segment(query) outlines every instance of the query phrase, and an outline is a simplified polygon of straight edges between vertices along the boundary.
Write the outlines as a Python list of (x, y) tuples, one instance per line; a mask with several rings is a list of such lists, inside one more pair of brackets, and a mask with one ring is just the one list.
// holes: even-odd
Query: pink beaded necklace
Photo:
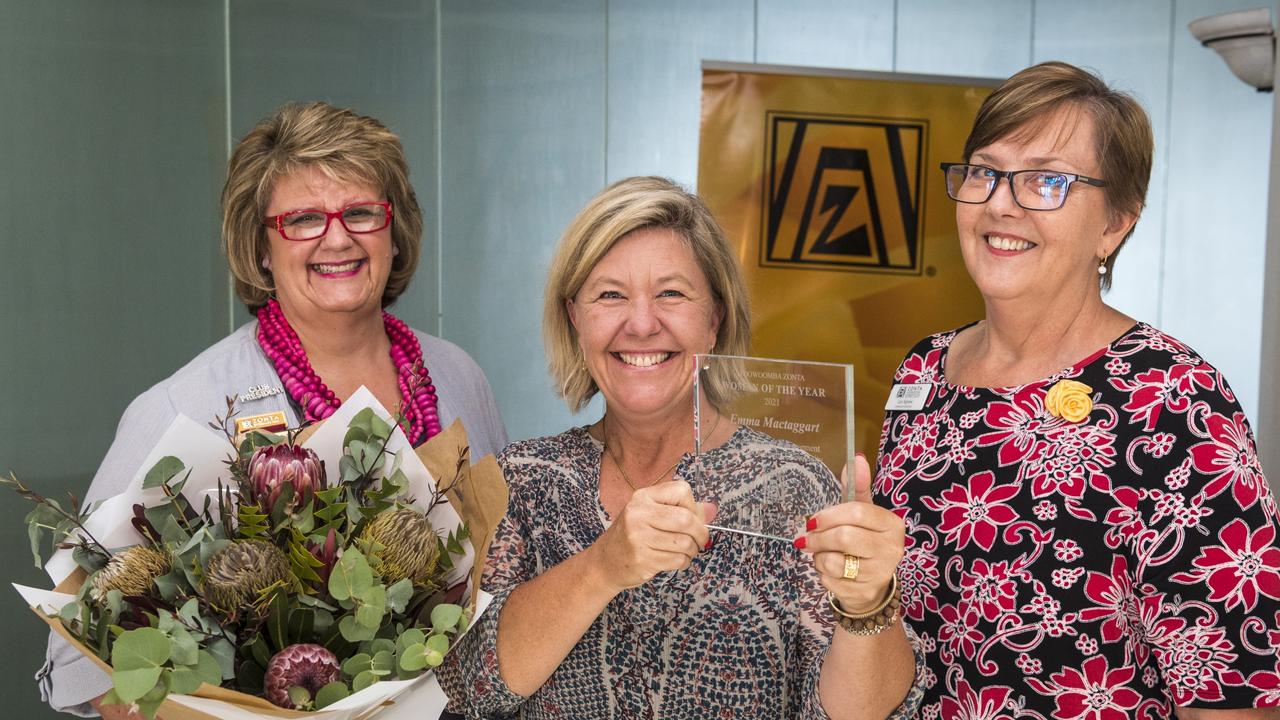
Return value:
[[(282, 380), (289, 395), (304, 411), (307, 421), (324, 420), (335, 412), (342, 403), (312, 369), (298, 336), (289, 323), (275, 299), (271, 299), (258, 312), (259, 327), (257, 337), (259, 344)], [(420, 343), (414, 333), (400, 320), (383, 310), (384, 329), (391, 343), (390, 356), (396, 366), (405, 419), (409, 424), (408, 437), (415, 446), (439, 433), (442, 429), (437, 408), (437, 394), (423, 359)]]

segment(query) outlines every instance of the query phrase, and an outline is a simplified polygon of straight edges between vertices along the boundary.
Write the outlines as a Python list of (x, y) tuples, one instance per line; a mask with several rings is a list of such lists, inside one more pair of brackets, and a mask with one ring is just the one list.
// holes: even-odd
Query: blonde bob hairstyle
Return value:
[[(750, 345), (750, 321), (747, 293), (738, 262), (720, 227), (701, 199), (668, 179), (657, 177), (631, 177), (614, 183), (594, 197), (571, 222), (557, 247), (547, 280), (544, 303), (543, 338), (555, 387), (570, 409), (577, 412), (600, 390), (587, 370), (575, 330), (568, 314), (567, 302), (576, 296), (592, 270), (617, 242), (637, 229), (671, 229), (688, 245), (709, 284), (722, 317), (712, 354), (745, 355)], [(719, 407), (732, 396), (733, 370), (715, 367), (703, 377), (708, 400)]]
[(231, 157), (221, 199), (223, 212), (222, 243), (234, 280), (236, 294), (252, 313), (263, 307), (276, 291), (271, 272), (262, 266), (269, 249), (265, 214), (277, 180), (303, 167), (315, 166), (337, 181), (365, 183), (381, 189), (393, 210), (391, 237), (396, 252), (380, 304), (388, 306), (407, 288), (419, 259), (423, 217), (410, 181), (408, 166), (399, 138), (378, 120), (321, 102), (285, 105), (253, 128), (237, 145)]
[(1116, 257), (1136, 228), (1136, 220), (1143, 210), (1151, 172), (1154, 143), (1149, 118), (1139, 103), (1130, 95), (1113, 89), (1093, 73), (1063, 62), (1050, 61), (1022, 70), (1002, 83), (981, 105), (965, 145), (963, 156), (967, 163), (974, 152), (999, 140), (1029, 138), (1042, 130), (1046, 121), (1060, 108), (1071, 108), (1088, 113), (1094, 122), (1095, 152), (1101, 178), (1107, 183), (1103, 189), (1110, 213), (1131, 213), (1135, 222), (1112, 253), (1101, 260), (1108, 272), (1099, 276), (1101, 290), (1109, 289)]

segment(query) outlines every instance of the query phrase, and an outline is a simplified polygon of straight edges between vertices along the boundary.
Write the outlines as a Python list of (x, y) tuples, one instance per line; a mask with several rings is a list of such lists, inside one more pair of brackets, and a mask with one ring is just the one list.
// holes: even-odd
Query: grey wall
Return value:
[[(1039, 60), (1057, 58), (1092, 66), (1117, 85), (1134, 90), (1154, 119), (1158, 155), (1146, 212), (1119, 264), (1110, 302), (1185, 339), (1226, 372), (1252, 418), (1259, 408), (1264, 243), (1273, 100), (1242, 85), (1184, 29), (1195, 17), (1258, 4), (1257, 0), (1076, 0), (1070, 3), (1018, 0), (414, 0), (114, 0), (0, 0), (0, 158), (0, 372), (7, 401), (0, 410), (0, 466), (48, 492), (85, 486), (127, 401), (245, 319), (231, 297), (217, 245), (217, 201), (229, 141), (285, 100), (327, 99), (379, 117), (402, 136), (428, 223), (421, 271), (396, 309), (409, 323), (461, 343), (489, 374), (513, 438), (549, 433), (596, 417), (598, 405), (573, 418), (550, 392), (539, 337), (542, 279), (555, 241), (576, 210), (607, 182), (635, 173), (658, 173), (695, 185), (702, 59), (1001, 77)], [(0, 673), (11, 716), (46, 717), (28, 679), (38, 663), (43, 634), (13, 595), (7, 627), (14, 651), (0, 655)], [(44, 586), (44, 575), (30, 566), (21, 519), (27, 508), (8, 496), (0, 500), (0, 536), (12, 551), (0, 562), (8, 579)]]

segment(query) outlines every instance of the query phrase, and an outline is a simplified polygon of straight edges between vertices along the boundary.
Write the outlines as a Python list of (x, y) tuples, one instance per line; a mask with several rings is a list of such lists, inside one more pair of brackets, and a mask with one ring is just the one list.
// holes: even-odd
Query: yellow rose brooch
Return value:
[(1050, 414), (1072, 423), (1077, 423), (1086, 419), (1091, 412), (1093, 405), (1091, 397), (1092, 387), (1079, 382), (1065, 379), (1057, 382), (1049, 390), (1045, 397), (1045, 407)]

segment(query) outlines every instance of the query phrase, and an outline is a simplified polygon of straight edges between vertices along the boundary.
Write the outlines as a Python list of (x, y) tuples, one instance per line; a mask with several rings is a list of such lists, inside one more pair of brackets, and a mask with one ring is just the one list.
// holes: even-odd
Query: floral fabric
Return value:
[[(905, 612), (927, 651), (924, 718), (1079, 718), (1093, 720), (1170, 717), (1173, 705), (1228, 708), (1280, 705), (1280, 554), (1274, 498), (1263, 476), (1246, 418), (1222, 375), (1181, 342), (1141, 322), (1105, 349), (1045, 380), (1011, 388), (969, 388), (946, 383), (943, 366), (956, 331), (927, 338), (910, 351), (894, 377), (897, 383), (932, 383), (932, 394), (921, 411), (889, 411), (884, 422), (874, 491), (906, 520), (907, 551), (900, 567)], [(1046, 412), (1045, 396), (1061, 379), (1085, 383), (1092, 408), (1076, 423)]]
[[(541, 719), (656, 718), (667, 720), (826, 718), (818, 697), (818, 676), (835, 626), (810, 558), (785, 542), (712, 531), (713, 549), (700, 554), (685, 571), (663, 574), (614, 598), (550, 678), (530, 698), (514, 694), (503, 682), (497, 659), (497, 625), (505, 600), (514, 588), (585, 549), (603, 533), (608, 523), (598, 492), (602, 445), (580, 427), (559, 435), (514, 443), (498, 458), (510, 487), (509, 511), (496, 530), (483, 583), (496, 599), (440, 667), (439, 680), (451, 699), (450, 709), (470, 717), (520, 717)], [(794, 446), (741, 427), (725, 444), (697, 458), (686, 456), (675, 473), (693, 486), (695, 498), (718, 503), (717, 523), (740, 527), (783, 489), (789, 506), (819, 509), (840, 501), (839, 485), (824, 465)], [(917, 686), (894, 718), (911, 717), (919, 705), (920, 690)], [(923, 670), (922, 655), (917, 651), (917, 672)]]

